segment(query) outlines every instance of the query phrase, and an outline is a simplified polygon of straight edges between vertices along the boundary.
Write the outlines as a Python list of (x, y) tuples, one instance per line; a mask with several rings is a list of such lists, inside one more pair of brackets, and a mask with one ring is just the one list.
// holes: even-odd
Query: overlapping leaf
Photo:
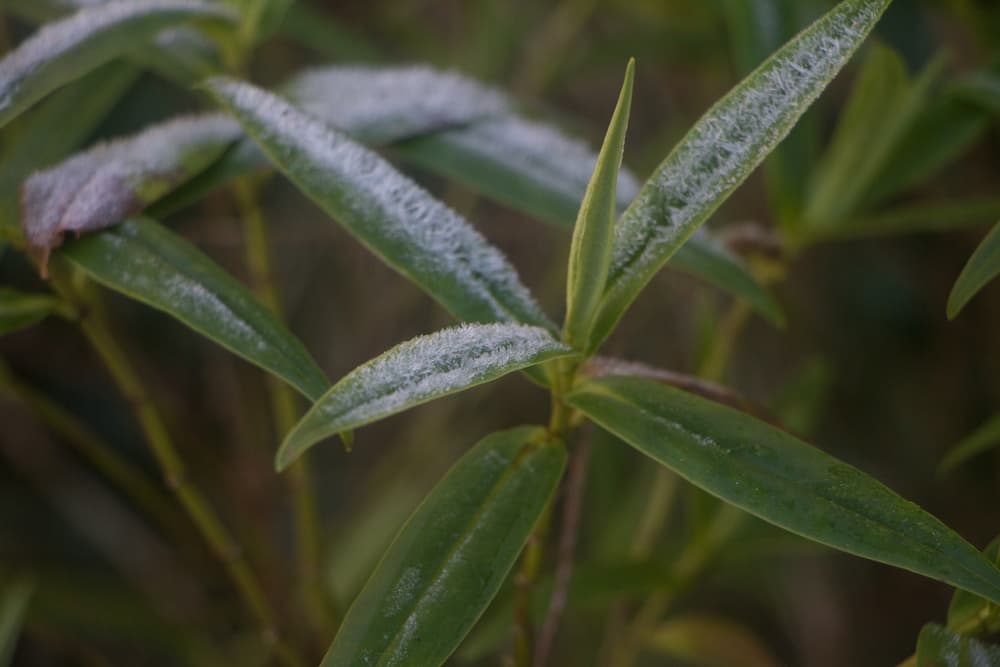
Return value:
[(353, 667), (357, 665), (417, 665), (432, 667), (442, 664), (451, 655), (496, 594), (558, 484), (567, 457), (563, 444), (549, 439), (544, 429), (524, 427), (487, 436), (459, 461), (408, 520), (350, 610), (321, 666), (326, 667)]
[(947, 311), (949, 319), (955, 318), (965, 306), (979, 291), (1000, 274), (1000, 223), (998, 223), (986, 237), (973, 254), (964, 268), (954, 286), (948, 300)]
[(283, 469), (309, 447), (322, 439), (372, 422), (428, 401), (497, 379), (505, 374), (571, 353), (570, 349), (556, 340), (547, 330), (539, 327), (514, 324), (467, 324), (416, 338), (395, 347), (351, 372), (325, 393), (286, 437), (277, 457), (278, 468)]
[(376, 154), (276, 96), (251, 85), (226, 78), (214, 78), (205, 85), (222, 106), (231, 112), (288, 178), (388, 264), (423, 288), (458, 318), (467, 321), (514, 321), (555, 328), (523, 285), (509, 261), (459, 215), (434, 198)]
[(644, 286), (694, 232), (749, 175), (788, 132), (854, 53), (889, 5), (891, 0), (846, 0), (782, 48), (706, 114), (659, 167), (623, 216), (616, 230), (614, 252), (607, 290), (595, 324), (593, 345), (603, 341)]
[(172, 25), (195, 19), (232, 20), (234, 15), (222, 5), (201, 0), (138, 0), (115, 2), (81, 10), (69, 18), (47, 25), (0, 61), (0, 127), (52, 91), (102, 65), (117, 56), (146, 43), (162, 30)]
[(142, 210), (162, 196), (204, 169), (242, 135), (239, 126), (225, 115), (216, 115), (182, 118), (156, 126), (135, 136), (100, 145), (76, 156), (50, 169), (31, 175), (22, 188), (22, 225), (29, 244), (46, 255), (61, 243), (65, 232), (79, 234), (107, 228)]
[(1000, 603), (1000, 572), (981, 553), (931, 515), (897, 495), (871, 477), (776, 428), (747, 415), (655, 382), (635, 378), (617, 377), (587, 382), (570, 395), (568, 401), (604, 428), (698, 486), (732, 504), (788, 530), (843, 551), (923, 574)]
[(9, 333), (28, 327), (61, 310), (60, 304), (58, 300), (50, 296), (39, 294), (30, 294), (7, 288), (0, 287), (0, 336)]
[(303, 346), (248, 290), (194, 247), (167, 229), (147, 219), (131, 219), (114, 228), (70, 243), (59, 253), (101, 284), (170, 314), (196, 331), (242, 357), (283, 379), (310, 399), (316, 400), (330, 384)]
[(1000, 646), (992, 645), (974, 638), (962, 636), (936, 624), (931, 623), (924, 626), (918, 640), (916, 655), (916, 667), (1000, 667)]

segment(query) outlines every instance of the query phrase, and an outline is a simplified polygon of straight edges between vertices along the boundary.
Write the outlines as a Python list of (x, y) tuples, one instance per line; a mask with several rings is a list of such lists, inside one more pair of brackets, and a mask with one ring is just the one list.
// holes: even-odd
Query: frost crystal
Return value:
[(471, 321), (517, 321), (553, 326), (526, 289), (508, 260), (462, 217), (436, 199), (373, 152), (274, 95), (250, 85), (219, 78), (207, 84), (238, 117), (275, 163), (305, 192), (388, 263), (428, 291), (460, 319)]
[(889, 0), (847, 0), (787, 45), (704, 116), (685, 139), (663, 163), (627, 211), (616, 231), (614, 251), (608, 289), (629, 300), (668, 258), (776, 146), (844, 64), (879, 19)]

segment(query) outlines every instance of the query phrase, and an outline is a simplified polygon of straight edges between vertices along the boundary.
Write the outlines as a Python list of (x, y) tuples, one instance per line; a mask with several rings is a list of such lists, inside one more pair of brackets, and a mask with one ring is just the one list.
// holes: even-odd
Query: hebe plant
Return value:
[[(938, 520), (868, 476), (770, 423), (726, 405), (726, 389), (598, 354), (633, 301), (668, 261), (729, 291), (773, 323), (783, 321), (779, 306), (754, 273), (699, 228), (782, 141), (873, 30), (891, 0), (845, 0), (782, 47), (704, 115), (641, 187), (622, 166), (636, 65), (631, 61), (602, 147), (597, 157), (552, 128), (524, 119), (507, 96), (455, 75), (422, 68), (335, 67), (304, 72), (272, 93), (239, 77), (252, 46), (287, 7), (268, 1), (139, 0), (96, 3), (47, 25), (0, 62), (0, 123), (18, 125), (24, 139), (7, 147), (3, 195), (21, 230), (4, 220), (6, 242), (35, 261), (53, 294), (0, 291), (0, 332), (17, 331), (53, 314), (76, 322), (128, 400), (176, 502), (228, 572), (273, 661), (291, 666), (308, 662), (313, 640), (332, 641), (322, 665), (438, 665), (450, 658), (514, 572), (512, 665), (546, 664), (566, 591), (552, 595), (549, 616), (536, 639), (535, 591), (554, 500), (563, 485), (572, 507), (575, 462), (587, 446), (578, 435), (589, 421), (724, 502), (815, 542), (939, 580), (960, 589), (949, 628), (930, 625), (921, 637), (919, 664), (951, 664), (961, 650), (996, 665), (997, 650), (967, 637), (995, 626), (1000, 573), (989, 559)], [(271, 374), (274, 419), (285, 434), (276, 456), (277, 471), (291, 478), (304, 632), (281, 619), (219, 512), (189, 478), (165, 420), (112, 332), (95, 283), (159, 309)], [(549, 394), (550, 421), (486, 435), (463, 456), (410, 516), (342, 620), (334, 617), (319, 575), (320, 542), (308, 448), (337, 436), (351, 449), (355, 430), (391, 415), (518, 371)], [(266, 227), (256, 203), (256, 177), (270, 165), (378, 257), (440, 303), (460, 324), (401, 343), (331, 384), (306, 349), (285, 327), (269, 266)], [(871, 88), (895, 75), (900, 109), (926, 98), (936, 68), (910, 83), (892, 51), (877, 46), (867, 60), (844, 121), (821, 167), (825, 176), (800, 215), (781, 219), (788, 246), (794, 248), (853, 232), (844, 222), (861, 206), (905, 127), (900, 114), (884, 113)], [(391, 145), (405, 158), (537, 217), (559, 220), (576, 213), (567, 271), (565, 319), (559, 327), (536, 301), (509, 261), (462, 216), (437, 200), (372, 149)], [(32, 174), (72, 150), (113, 103), (138, 66), (150, 66), (201, 91), (220, 111), (175, 120), (90, 150)], [(241, 205), (254, 293), (156, 220), (228, 182)], [(73, 420), (4, 371), (4, 387), (43, 414), (170, 534), (189, 530), (171, 502)], [(953, 316), (999, 269), (1000, 231), (994, 229), (962, 275), (948, 307)], [(629, 665), (664, 601), (653, 597), (623, 640), (615, 664)], [(20, 584), (6, 597), (11, 623), (0, 627), (0, 649), (12, 650), (16, 618), (31, 596)], [(29, 137), (71, 109), (79, 124), (37, 150)], [(20, 3), (10, 8), (34, 20), (52, 19), (73, 3)], [(879, 117), (899, 124), (872, 133), (862, 162), (850, 148)], [(90, 79), (97, 68), (124, 58), (131, 64)], [(300, 418), (293, 389), (313, 404)], [(208, 650), (208, 662), (233, 660)]]

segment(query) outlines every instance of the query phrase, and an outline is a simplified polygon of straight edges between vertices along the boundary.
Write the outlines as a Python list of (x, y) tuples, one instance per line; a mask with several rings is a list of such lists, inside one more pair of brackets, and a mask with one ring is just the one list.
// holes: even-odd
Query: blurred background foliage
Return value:
[[(944, 306), (955, 278), (1000, 208), (1000, 5), (990, 0), (897, 0), (866, 47), (770, 161), (714, 217), (710, 226), (771, 282), (788, 318), (783, 331), (748, 315), (727, 296), (677, 271), (665, 270), (627, 316), (607, 351), (681, 372), (713, 375), (820, 447), (862, 468), (934, 513), (980, 548), (1000, 532), (1000, 457), (990, 451), (942, 476), (936, 470), (946, 451), (1000, 411), (1000, 283), (989, 286), (951, 323)], [(672, 604), (638, 659), (642, 665), (888, 665), (909, 656), (922, 623), (943, 619), (951, 591), (938, 583), (812, 545), (753, 520), (735, 519), (710, 498), (658, 473), (634, 451), (595, 431), (571, 600), (552, 665), (595, 665), (617, 640), (620, 617), (650, 595), (668, 593)], [(0, 340), (0, 581), (35, 582), (15, 665), (187, 664), (204, 652), (192, 628), (207, 628), (243, 666), (260, 663), (259, 652), (230, 622), (234, 602), (220, 572), (198, 545), (175, 548), (67, 445), (66, 428), (105, 440), (152, 479), (158, 476), (126, 407), (83, 340), (70, 325), (54, 319)], [(273, 86), (301, 67), (323, 63), (427, 63), (467, 74), (513, 93), (526, 109), (598, 144), (629, 56), (637, 57), (638, 68), (625, 163), (643, 178), (708, 107), (780, 44), (834, 3), (820, 0), (378, 0), (297, 1), (248, 65), (252, 80)], [(263, 374), (161, 314), (109, 294), (109, 310), (168, 419), (192, 473), (222, 509), (284, 613), (295, 616), (288, 585), (290, 530), (281, 479), (271, 471), (275, 443)], [(546, 417), (544, 394), (516, 376), (363, 428), (349, 456), (336, 442), (316, 449), (331, 594), (345, 608), (406, 516), (467, 446), (491, 431)], [(277, 176), (263, 190), (275, 265), (290, 324), (333, 379), (402, 340), (449, 324), (444, 311), (367, 253)], [(62, 92), (71, 116), (26, 117), (3, 132), (0, 192), (9, 197), (20, 163), (46, 167), (76, 147), (135, 131), (205, 103), (164, 67), (148, 68), (139, 60), (108, 65), (101, 73)], [(508, 254), (551, 313), (560, 312), (568, 233), (478, 197), (458, 185), (407, 166), (416, 179), (468, 217)], [(237, 203), (226, 189), (171, 216), (167, 222), (237, 276), (245, 277)], [(502, 594), (452, 662), (491, 665), (509, 637), (510, 591)], [(3, 2), (0, 50), (20, 42), (39, 20), (60, 14), (61, 2)], [(0, 282), (30, 289), (43, 285), (22, 257), (0, 249)], [(51, 137), (38, 145), (18, 144), (19, 125), (49, 122)], [(59, 432), (36, 416), (54, 405), (72, 417)], [(650, 529), (650, 493), (672, 499)], [(711, 655), (707, 647), (742, 646), (732, 654)], [(718, 331), (739, 330), (720, 351)]]

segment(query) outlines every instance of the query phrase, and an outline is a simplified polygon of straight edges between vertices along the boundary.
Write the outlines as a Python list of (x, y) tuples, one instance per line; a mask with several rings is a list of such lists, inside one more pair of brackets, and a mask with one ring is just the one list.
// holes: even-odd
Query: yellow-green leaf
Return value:
[(964, 268), (954, 286), (948, 300), (947, 311), (949, 319), (954, 319), (971, 299), (988, 283), (1000, 274), (1000, 222), (989, 233), (976, 250)]

